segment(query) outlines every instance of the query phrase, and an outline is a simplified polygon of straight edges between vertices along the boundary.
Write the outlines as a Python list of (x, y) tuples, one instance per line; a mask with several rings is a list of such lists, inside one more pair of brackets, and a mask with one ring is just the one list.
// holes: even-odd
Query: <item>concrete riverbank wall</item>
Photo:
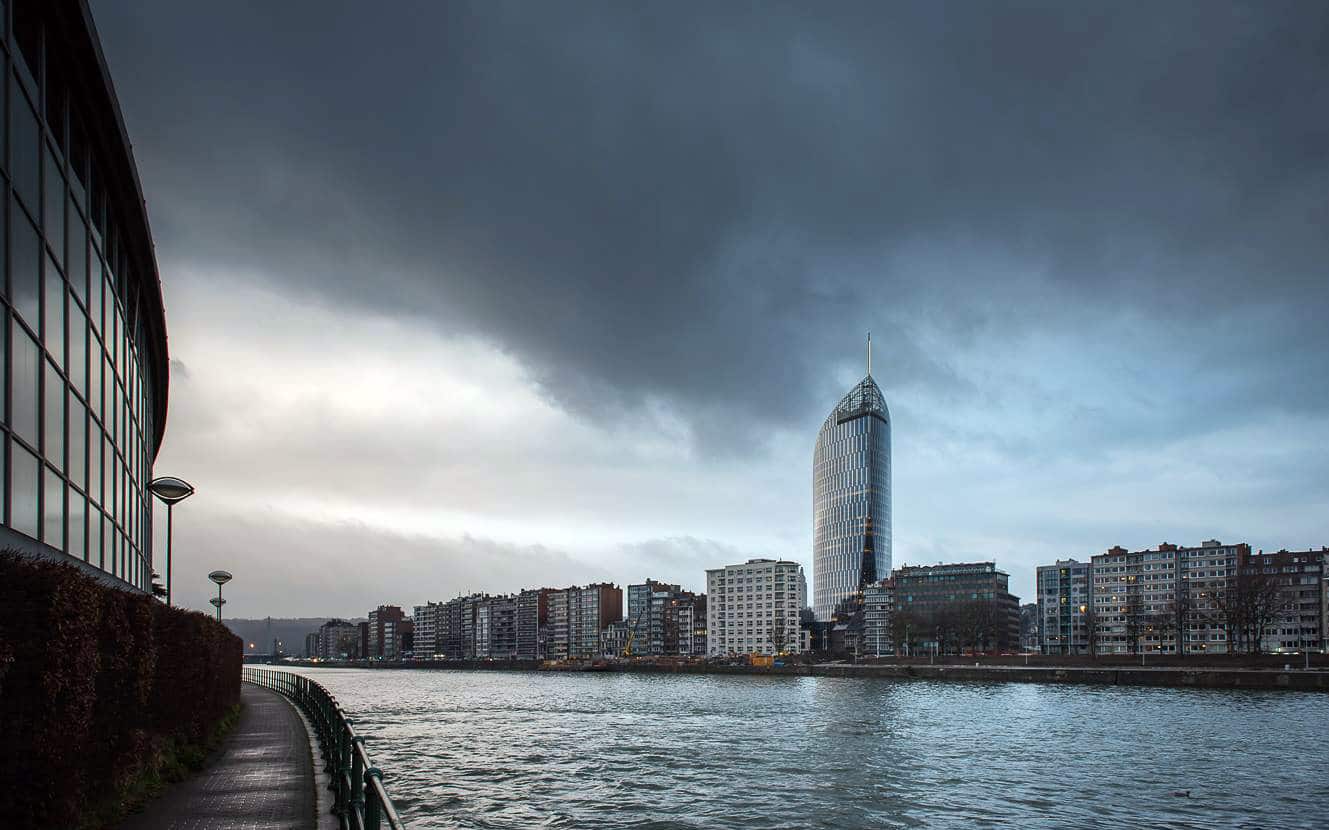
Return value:
[(1145, 667), (1116, 665), (1099, 667), (1053, 666), (882, 664), (827, 663), (790, 665), (770, 668), (738, 665), (636, 661), (608, 661), (591, 668), (571, 664), (558, 668), (544, 668), (540, 661), (506, 660), (444, 660), (436, 661), (325, 661), (315, 664), (294, 661), (288, 665), (403, 670), (575, 671), (683, 674), (706, 674), (845, 677), (974, 682), (1056, 683), (1222, 689), (1226, 688), (1319, 691), (1329, 691), (1329, 670), (1156, 666)]

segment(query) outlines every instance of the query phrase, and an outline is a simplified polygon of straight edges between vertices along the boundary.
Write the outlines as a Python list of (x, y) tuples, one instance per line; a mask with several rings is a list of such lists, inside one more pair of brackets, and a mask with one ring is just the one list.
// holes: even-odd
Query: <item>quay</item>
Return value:
[(919, 662), (882, 663), (796, 663), (779, 666), (758, 666), (642, 659), (566, 661), (562, 664), (528, 660), (343, 661), (293, 662), (289, 665), (396, 670), (578, 671), (593, 672), (845, 677), (974, 682), (1007, 682), (1228, 689), (1329, 691), (1329, 671), (1323, 668), (1257, 667), (1153, 665), (1143, 666), (1117, 663), (1102, 665), (1024, 665), (991, 662), (965, 663), (953, 660), (931, 664)]

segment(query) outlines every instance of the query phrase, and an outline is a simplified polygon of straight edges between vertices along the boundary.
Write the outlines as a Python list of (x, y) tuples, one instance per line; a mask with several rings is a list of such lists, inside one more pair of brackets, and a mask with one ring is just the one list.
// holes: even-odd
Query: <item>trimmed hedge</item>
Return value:
[(73, 567), (0, 552), (0, 783), (0, 813), (7, 827), (80, 827), (96, 821), (99, 813), (114, 812), (129, 786), (145, 776), (155, 776), (164, 757), (204, 745), (239, 701), (243, 643), (220, 623), (204, 614), (167, 607), (155, 599), (106, 586)]

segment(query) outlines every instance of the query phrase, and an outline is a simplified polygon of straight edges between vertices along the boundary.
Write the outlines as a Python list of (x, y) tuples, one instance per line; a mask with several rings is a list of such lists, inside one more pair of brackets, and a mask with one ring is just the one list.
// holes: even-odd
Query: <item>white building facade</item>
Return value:
[(800, 625), (800, 611), (807, 603), (806, 577), (800, 564), (788, 560), (753, 559), (741, 564), (707, 570), (707, 656), (755, 654), (799, 653), (804, 645)]

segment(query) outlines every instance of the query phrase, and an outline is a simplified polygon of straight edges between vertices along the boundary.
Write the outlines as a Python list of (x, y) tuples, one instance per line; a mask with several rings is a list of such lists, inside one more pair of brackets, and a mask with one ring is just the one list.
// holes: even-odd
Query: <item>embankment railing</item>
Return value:
[(364, 738), (356, 734), (351, 722), (332, 695), (318, 683), (305, 676), (286, 671), (244, 667), (243, 680), (275, 691), (289, 698), (301, 708), (315, 727), (321, 748), (326, 770), (331, 777), (334, 796), (333, 812), (338, 816), (342, 830), (404, 830), (405, 825), (398, 815), (382, 783), (382, 773), (372, 762), (365, 748)]

